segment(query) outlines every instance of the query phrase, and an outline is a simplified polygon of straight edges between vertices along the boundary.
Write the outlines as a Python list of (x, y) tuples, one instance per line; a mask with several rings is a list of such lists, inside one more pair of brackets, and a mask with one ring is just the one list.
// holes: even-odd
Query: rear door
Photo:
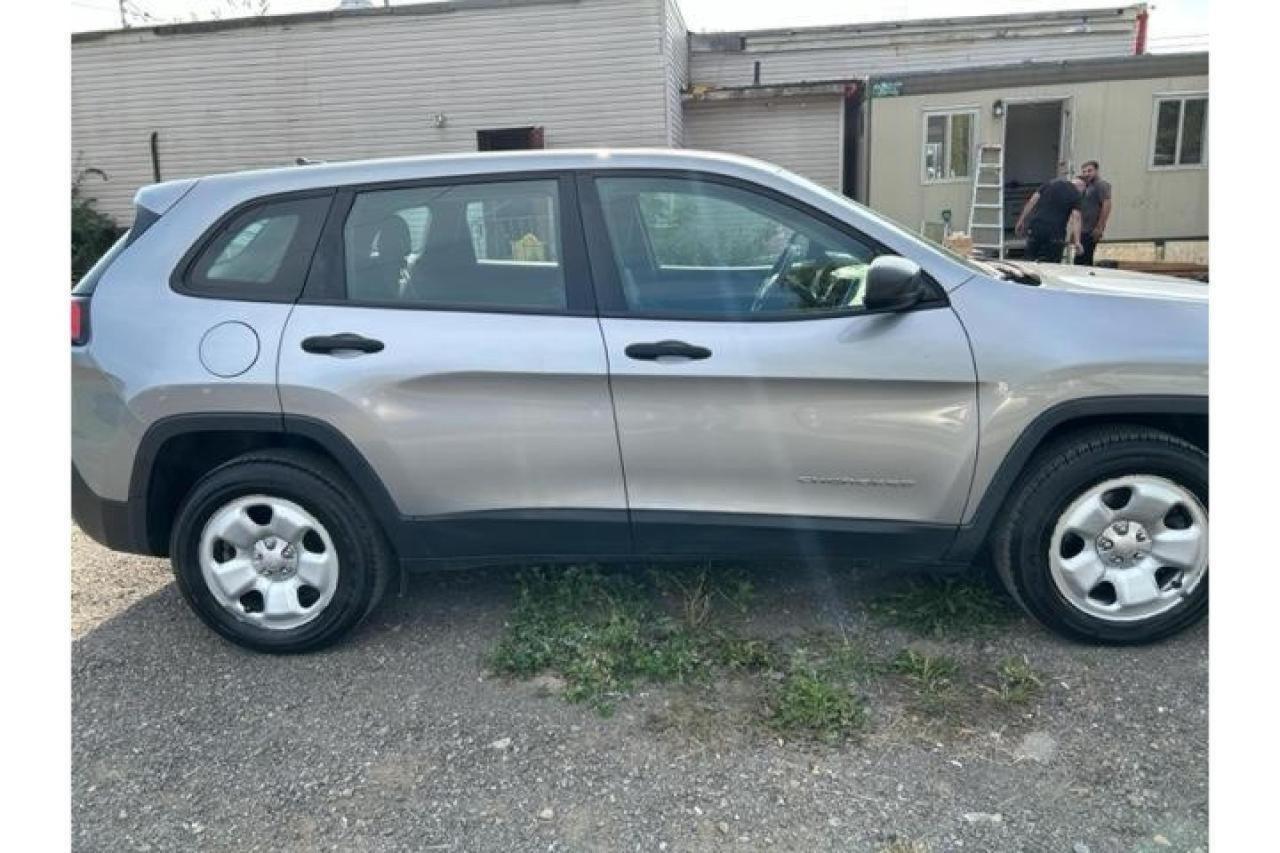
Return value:
[(303, 298), (292, 313), (281, 344), (279, 387), (285, 416), (319, 419), (347, 436), (387, 488), (402, 522), (396, 529), (402, 558), (625, 552), (629, 547), (624, 489), (607, 379), (607, 364), (593, 303), (573, 186), (568, 177), (542, 173), (382, 186), (339, 192)]
[(977, 433), (975, 372), (965, 333), (940, 288), (929, 302), (905, 313), (867, 313), (862, 302), (867, 265), (885, 249), (840, 223), (763, 188), (724, 178), (684, 174), (601, 172), (582, 178), (581, 189), (609, 362), (636, 547), (649, 553), (870, 553), (872, 547), (903, 556), (935, 558), (945, 549), (960, 519), (973, 470)]

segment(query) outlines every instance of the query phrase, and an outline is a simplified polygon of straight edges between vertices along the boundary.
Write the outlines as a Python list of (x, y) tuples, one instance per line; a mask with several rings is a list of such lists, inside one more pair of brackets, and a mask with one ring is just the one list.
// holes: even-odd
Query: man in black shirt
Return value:
[(1029, 199), (1022, 212), (1015, 227), (1015, 234), (1026, 237), (1026, 257), (1031, 260), (1062, 264), (1064, 248), (1068, 240), (1079, 250), (1079, 238), (1082, 192), (1076, 182), (1061, 177), (1045, 183)]

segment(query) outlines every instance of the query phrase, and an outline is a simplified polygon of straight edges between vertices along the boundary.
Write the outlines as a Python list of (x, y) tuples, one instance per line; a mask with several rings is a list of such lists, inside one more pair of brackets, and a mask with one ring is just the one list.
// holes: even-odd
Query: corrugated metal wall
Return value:
[(688, 102), (685, 107), (685, 144), (692, 148), (731, 152), (770, 161), (807, 177), (837, 191), (841, 188), (841, 133), (843, 102), (840, 96), (817, 96), (773, 100), (753, 99), (719, 102)]
[[(1034, 60), (1077, 59), (1132, 54), (1137, 6), (1084, 13), (1076, 16), (1046, 15), (1031, 19), (930, 22), (782, 31), (695, 36), (692, 41), (690, 74), (693, 84), (717, 87), (750, 85), (755, 82), (765, 85), (864, 78), (884, 74), (904, 74), (916, 71), (994, 65)], [(754, 81), (754, 64), (760, 62), (760, 80)]]
[[(88, 187), (103, 209), (124, 224), (132, 220), (131, 198), (138, 186), (152, 182), (148, 135), (157, 130), (164, 179), (291, 163), (298, 156), (334, 160), (476, 150), (476, 129), (543, 125), (548, 147), (669, 144), (671, 81), (665, 56), (664, 0), (553, 0), (540, 3), (513, 3), (434, 14), (363, 15), (190, 32), (134, 30), (72, 41), (72, 150), (79, 166), (105, 170), (111, 181)], [(435, 114), (446, 116), (443, 128), (432, 121)]]

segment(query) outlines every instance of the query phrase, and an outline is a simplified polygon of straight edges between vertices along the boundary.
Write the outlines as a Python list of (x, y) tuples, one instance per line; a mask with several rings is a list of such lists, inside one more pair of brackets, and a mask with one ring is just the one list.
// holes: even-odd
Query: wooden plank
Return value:
[(1167, 261), (1145, 261), (1117, 260), (1115, 261), (1101, 261), (1098, 266), (1108, 268), (1188, 278), (1208, 282), (1209, 266), (1202, 264)]

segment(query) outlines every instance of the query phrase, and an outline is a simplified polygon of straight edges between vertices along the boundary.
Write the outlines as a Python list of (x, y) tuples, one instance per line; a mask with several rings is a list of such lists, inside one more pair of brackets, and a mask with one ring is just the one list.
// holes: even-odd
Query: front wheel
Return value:
[(1075, 639), (1116, 644), (1148, 643), (1171, 635), (1201, 619), (1208, 608), (1208, 459), (1202, 450), (1176, 437), (1156, 430), (1136, 426), (1091, 429), (1067, 436), (1035, 457), (1015, 489), (992, 542), (997, 571), (1009, 592), (1029, 613), (1056, 632)]
[(339, 472), (319, 457), (291, 451), (264, 451), (237, 458), (213, 470), (195, 485), (181, 506), (172, 534), (171, 553), (178, 585), (189, 604), (209, 626), (232, 641), (255, 650), (280, 653), (308, 651), (327, 645), (351, 630), (372, 610), (382, 595), (390, 568), (390, 556), (375, 521)]

